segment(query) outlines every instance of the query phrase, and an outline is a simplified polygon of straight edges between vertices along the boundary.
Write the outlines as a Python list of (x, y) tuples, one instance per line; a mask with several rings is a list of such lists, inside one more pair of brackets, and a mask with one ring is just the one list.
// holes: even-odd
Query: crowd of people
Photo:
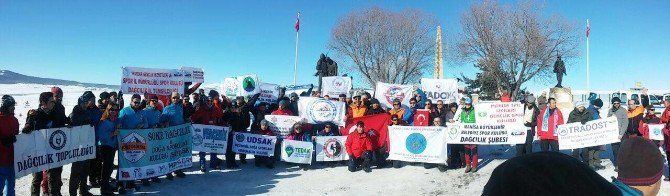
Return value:
[[(229, 138), (236, 132), (249, 132), (262, 135), (276, 136), (265, 119), (265, 115), (280, 115), (299, 116), (298, 102), (301, 96), (321, 97), (346, 103), (346, 118), (357, 118), (373, 115), (388, 114), (392, 122), (389, 126), (414, 126), (414, 115), (419, 110), (427, 110), (430, 114), (429, 126), (443, 126), (447, 123), (476, 123), (475, 107), (472, 98), (464, 95), (452, 103), (428, 99), (422, 89), (416, 89), (407, 107), (399, 100), (393, 100), (393, 108), (383, 108), (379, 101), (366, 92), (356, 93), (351, 98), (343, 94), (336, 98), (321, 96), (319, 92), (310, 90), (299, 95), (295, 92), (285, 97), (285, 90), (280, 91), (279, 99), (275, 103), (258, 102), (259, 94), (248, 97), (238, 96), (231, 100), (212, 89), (206, 94), (196, 86), (185, 90), (185, 94), (173, 93), (168, 97), (148, 94), (134, 94), (129, 101), (129, 106), (125, 106), (122, 92), (101, 93), (97, 98), (89, 91), (83, 93), (70, 114), (66, 115), (62, 102), (63, 92), (59, 87), (53, 87), (50, 92), (41, 93), (39, 97), (39, 108), (29, 111), (25, 125), (21, 130), (14, 114), (15, 101), (11, 96), (3, 95), (0, 110), (0, 182), (9, 196), (14, 194), (13, 146), (19, 132), (26, 134), (42, 129), (88, 125), (95, 127), (97, 158), (73, 163), (68, 190), (69, 195), (91, 195), (89, 187), (100, 187), (102, 194), (125, 193), (127, 189), (138, 187), (134, 181), (112, 182), (112, 174), (115, 167), (114, 158), (117, 154), (119, 129), (147, 129), (180, 125), (186, 123), (225, 126), (231, 127)], [(603, 106), (603, 101), (599, 99), (576, 103), (566, 122), (554, 98), (548, 98), (544, 92), (538, 99), (530, 94), (524, 94), (520, 101), (524, 104), (524, 124), (528, 130), (525, 143), (516, 146), (517, 156), (522, 157), (537, 151), (532, 144), (536, 136), (540, 141), (541, 151), (559, 151), (557, 126), (566, 123), (578, 122), (583, 123), (600, 118), (600, 110)], [(635, 100), (629, 100), (627, 109), (621, 106), (621, 99), (615, 98), (611, 99), (612, 106), (607, 112), (607, 116), (614, 116), (618, 119), (621, 143), (612, 144), (614, 156), (613, 162), (619, 173), (619, 180), (624, 183), (635, 182), (635, 178), (624, 176), (627, 163), (624, 158), (632, 150), (626, 147), (626, 140), (649, 137), (649, 124), (665, 124), (665, 140), (663, 144), (666, 151), (670, 151), (668, 126), (670, 122), (670, 106), (665, 110), (660, 118), (656, 116), (645, 94), (641, 96), (641, 105)], [(388, 143), (374, 141), (363, 123), (358, 121), (354, 132), (347, 135), (346, 152), (349, 156), (348, 170), (352, 172), (361, 170), (371, 173), (371, 167), (383, 168), (390, 165), (396, 169), (408, 164), (415, 165), (419, 163), (406, 163), (399, 161), (388, 161)], [(437, 168), (441, 170), (464, 168), (464, 173), (477, 172), (479, 157), (476, 144), (448, 144), (448, 160), (443, 164), (422, 164), (426, 168)], [(313, 142), (315, 136), (340, 136), (339, 127), (332, 123), (318, 124), (295, 123), (285, 140)], [(61, 195), (61, 179), (62, 167), (32, 174), (31, 195)], [(209, 165), (206, 158), (207, 152), (198, 153), (200, 171), (233, 169), (247, 163), (246, 154), (235, 154), (230, 147), (225, 152), (225, 162), (215, 153), (209, 153)], [(573, 150), (572, 156), (593, 170), (603, 169), (599, 152), (603, 150), (603, 145)], [(255, 156), (255, 166), (273, 169), (278, 157)], [(164, 177), (169, 180), (186, 177), (183, 171), (179, 170)], [(153, 183), (161, 183), (158, 177), (139, 181), (142, 185), (149, 186)], [(510, 102), (509, 92), (501, 91), (500, 102)], [(638, 173), (627, 173), (636, 177), (649, 177)], [(276, 148), (275, 156), (280, 154), (280, 148)], [(233, 140), (226, 140), (231, 147)], [(670, 105), (670, 101), (665, 101), (666, 107)], [(282, 142), (278, 138), (277, 147)], [(307, 165), (299, 165), (307, 170)]]

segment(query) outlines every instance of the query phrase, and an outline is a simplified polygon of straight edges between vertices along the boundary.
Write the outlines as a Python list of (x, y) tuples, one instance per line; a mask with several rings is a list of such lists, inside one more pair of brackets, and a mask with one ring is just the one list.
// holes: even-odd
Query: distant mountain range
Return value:
[(119, 89), (120, 86), (116, 85), (97, 84), (91, 83), (83, 83), (75, 81), (57, 79), (45, 78), (30, 76), (25, 75), (7, 70), (0, 70), (0, 84), (17, 84), (21, 83), (26, 84), (35, 84), (52, 85), (75, 86), (91, 87), (98, 88), (102, 88)]

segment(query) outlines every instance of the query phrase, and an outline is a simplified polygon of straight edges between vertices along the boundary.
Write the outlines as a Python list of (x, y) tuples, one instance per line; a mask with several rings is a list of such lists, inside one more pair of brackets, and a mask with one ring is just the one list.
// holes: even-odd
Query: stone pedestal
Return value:
[(564, 121), (565, 119), (566, 123), (570, 112), (574, 109), (573, 97), (570, 88), (560, 88), (556, 87), (550, 89), (549, 97), (552, 98), (552, 97), (556, 99), (557, 104), (557, 108), (559, 108), (562, 113), (564, 117)]

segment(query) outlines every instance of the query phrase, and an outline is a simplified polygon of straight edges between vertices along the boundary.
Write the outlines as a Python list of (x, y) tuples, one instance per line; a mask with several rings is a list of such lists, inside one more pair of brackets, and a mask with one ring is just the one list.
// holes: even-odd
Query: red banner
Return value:
[(415, 113), (413, 119), (414, 117), (413, 125), (416, 126), (429, 126), (430, 114), (430, 110), (422, 109), (417, 109)]
[(341, 135), (345, 136), (354, 131), (355, 131), (356, 125), (359, 121), (363, 122), (365, 126), (365, 131), (371, 138), (376, 148), (378, 148), (387, 145), (389, 141), (388, 132), (388, 127), (391, 123), (391, 119), (389, 114), (383, 113), (385, 114), (380, 114), (365, 116), (357, 118), (351, 118), (346, 121), (346, 127), (340, 130)]

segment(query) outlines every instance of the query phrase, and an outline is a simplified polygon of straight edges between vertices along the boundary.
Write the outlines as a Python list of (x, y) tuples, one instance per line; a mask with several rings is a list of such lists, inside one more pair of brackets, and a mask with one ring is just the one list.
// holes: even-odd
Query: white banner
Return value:
[(331, 76), (333, 77), (323, 77), (322, 80), (322, 96), (328, 95), (331, 98), (335, 98), (339, 97), (340, 94), (344, 94), (348, 97), (350, 97), (350, 93), (349, 92), (352, 88), (352, 82), (350, 77)]
[(293, 125), (298, 122), (304, 122), (304, 118), (297, 116), (275, 115), (266, 115), (265, 118), (269, 123), (269, 126), (275, 135), (280, 137), (281, 138), (286, 138), (290, 132)]
[(315, 149), (316, 151), (316, 161), (320, 162), (327, 161), (343, 161), (349, 159), (348, 154), (346, 152), (346, 142), (347, 136), (316, 136), (316, 145)]
[(226, 152), (228, 135), (231, 127), (226, 127), (210, 125), (193, 124), (193, 141), (193, 151), (216, 153), (222, 154)]
[(456, 79), (437, 79), (421, 78), (421, 88), (425, 93), (428, 99), (430, 99), (434, 101), (441, 100), (448, 104), (453, 102), (458, 103), (458, 83)]
[(454, 124), (447, 124), (445, 129), (446, 143), (453, 144), (474, 144), (481, 145), (520, 144), (525, 143), (526, 135), (527, 135), (526, 128), (520, 124), (485, 124), (481, 123), (473, 124), (468, 124), (456, 123)]
[(604, 119), (590, 121), (583, 125), (580, 122), (567, 124), (559, 125), (557, 129), (558, 132), (559, 150), (574, 149), (609, 144), (619, 142), (618, 123), (616, 117), (612, 116)]
[(95, 137), (95, 131), (93, 126), (86, 125), (69, 128), (57, 128), (37, 130), (29, 134), (21, 134), (16, 136), (17, 141), (14, 144), (14, 163), (15, 176), (17, 179), (26, 175), (66, 165), (75, 162), (96, 158)]
[(665, 125), (663, 124), (648, 124), (649, 130), (649, 139), (652, 140), (658, 140), (662, 141), (664, 140), (663, 131), (662, 131)]
[(183, 66), (180, 70), (182, 71), (184, 79), (183, 78), (184, 82), (200, 83), (204, 83), (204, 72), (202, 68), (184, 67)]
[(274, 153), (276, 141), (276, 136), (267, 136), (247, 133), (235, 132), (233, 140), (233, 152), (243, 154), (248, 154), (264, 156), (274, 156)]
[(436, 163), (440, 163), (445, 164), (446, 158), (446, 146), (443, 127), (431, 127), (397, 126), (389, 126), (390, 144), (390, 153), (388, 159), (411, 162)]
[(279, 85), (266, 83), (260, 83), (260, 88), (261, 94), (258, 99), (259, 102), (272, 103), (276, 103), (278, 99), (279, 93)]
[(476, 116), (476, 122), (484, 124), (503, 124), (508, 123), (515, 124), (519, 124), (523, 125), (524, 123), (523, 116), (524, 118), (524, 105), (519, 102), (498, 102), (494, 103), (480, 103), (475, 106)]
[(259, 87), (260, 83), (258, 79), (257, 75), (246, 75), (244, 76), (239, 76), (237, 77), (239, 88), (238, 86), (239, 91), (238, 95), (241, 96), (251, 96), (261, 92), (261, 90)]
[(409, 99), (411, 99), (413, 95), (413, 86), (409, 85), (390, 84), (378, 82), (376, 86), (374, 97), (379, 100), (381, 106), (388, 108), (392, 108), (393, 100), (398, 99), (402, 105), (409, 106)]
[(312, 160), (313, 150), (313, 142), (307, 142), (291, 140), (282, 140), (282, 149), (281, 160), (285, 162), (304, 164), (311, 164)]
[(305, 118), (307, 123), (315, 124), (319, 124), (327, 122), (331, 122), (339, 126), (345, 126), (346, 110), (344, 102), (328, 100), (321, 98), (305, 97), (301, 97), (298, 102), (300, 117)]
[(221, 87), (223, 94), (232, 100), (236, 98), (238, 95), (240, 90), (239, 89), (239, 83), (237, 79), (235, 78), (226, 78), (225, 77), (224, 82)]
[(183, 95), (184, 87), (184, 78), (181, 70), (171, 69), (140, 68), (135, 67), (122, 67), (122, 77), (121, 90), (127, 94), (140, 94), (147, 93), (159, 95), (169, 95), (173, 92), (177, 92)]

